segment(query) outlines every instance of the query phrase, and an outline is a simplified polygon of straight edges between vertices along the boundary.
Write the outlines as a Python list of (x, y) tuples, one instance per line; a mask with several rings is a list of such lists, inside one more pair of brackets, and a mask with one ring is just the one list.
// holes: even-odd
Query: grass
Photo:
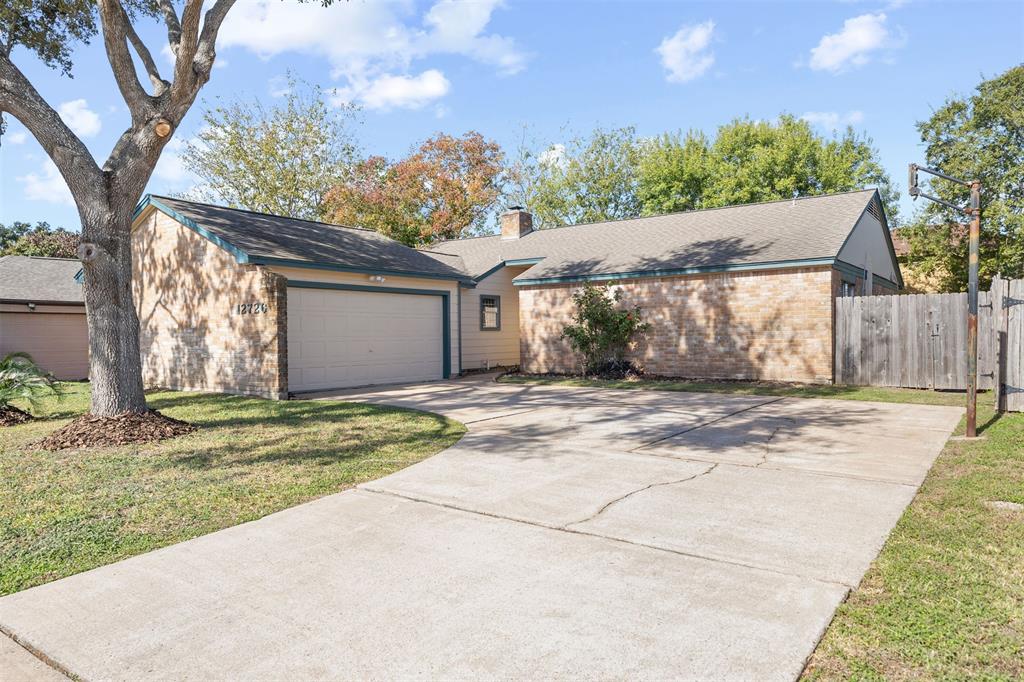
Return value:
[(502, 383), (570, 386), (579, 387), (717, 393), (743, 395), (781, 396), (807, 398), (824, 398), (884, 402), (908, 403), (961, 406), (965, 403), (964, 393), (892, 388), (842, 386), (810, 384), (789, 384), (762, 382), (728, 381), (717, 382), (674, 379), (613, 380), (560, 376), (542, 376), (507, 374), (497, 380)]
[(804, 673), (807, 680), (957, 679), (1024, 680), (1024, 512), (993, 509), (985, 504), (992, 501), (1024, 502), (1024, 413), (1011, 413), (997, 419), (989, 406), (979, 404), (979, 425), (986, 425), (979, 441), (949, 441), (916, 496), (892, 532), (884, 548), (856, 590), (840, 608)]
[(234, 396), (159, 392), (147, 396), (151, 406), (170, 416), (199, 425), (201, 430), (187, 436), (149, 445), (46, 452), (30, 445), (88, 408), (88, 385), (68, 384), (64, 400), (46, 399), (36, 422), (0, 429), (0, 596), (24, 589), (243, 522), (392, 473), (450, 446), (466, 431), (461, 424), (437, 415), (409, 410), (331, 401), (272, 401)]
[[(949, 440), (916, 496), (895, 527), (880, 554), (860, 584), (840, 608), (804, 672), (804, 680), (884, 680), (937, 679), (1024, 680), (1024, 512), (994, 509), (986, 504), (997, 500), (1024, 504), (1024, 413), (997, 414), (992, 410), (990, 393), (979, 397), (979, 430), (984, 438), (976, 441)], [(508, 375), (501, 382), (635, 389), (648, 389), (955, 405), (964, 404), (964, 394), (863, 387), (778, 385), (746, 382), (618, 381)]]

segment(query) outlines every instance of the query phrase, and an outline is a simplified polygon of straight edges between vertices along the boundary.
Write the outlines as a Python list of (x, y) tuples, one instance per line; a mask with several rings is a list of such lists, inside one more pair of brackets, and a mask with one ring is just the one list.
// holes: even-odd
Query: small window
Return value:
[(501, 326), (500, 296), (481, 296), (480, 301), (481, 330), (500, 330)]
[(856, 295), (856, 287), (855, 283), (854, 283), (844, 281), (841, 283), (840, 294), (841, 297), (852, 297)]

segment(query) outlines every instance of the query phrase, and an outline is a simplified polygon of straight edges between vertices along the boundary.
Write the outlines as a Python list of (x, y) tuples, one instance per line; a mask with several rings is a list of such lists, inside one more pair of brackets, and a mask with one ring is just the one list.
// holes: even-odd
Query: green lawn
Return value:
[[(979, 428), (984, 438), (977, 441), (949, 441), (914, 499), (894, 529), (882, 551), (859, 586), (839, 610), (805, 671), (805, 680), (851, 680), (962, 679), (1024, 680), (1024, 512), (994, 509), (985, 504), (992, 501), (1024, 502), (1024, 413), (996, 416), (991, 407), (991, 394), (979, 395)], [(914, 403), (963, 405), (964, 394), (894, 389), (829, 386), (794, 386), (741, 382), (613, 381), (508, 375), (502, 382), (828, 398)]]
[(149, 395), (149, 404), (166, 415), (201, 426), (195, 434), (144, 446), (45, 452), (29, 446), (88, 407), (88, 386), (70, 383), (63, 401), (46, 400), (40, 421), (0, 429), (0, 594), (7, 594), (252, 519), (389, 474), (454, 444), (466, 430), (461, 424), (436, 415), (401, 409), (330, 401), (275, 401), (219, 395), (160, 392)]
[(549, 385), (623, 389), (721, 393), (743, 395), (783, 396), (809, 398), (821, 398), (962, 406), (966, 399), (962, 393), (923, 390), (807, 384), (792, 384), (732, 381), (722, 382), (665, 379), (639, 380), (614, 380), (551, 376), (538, 376), (511, 374), (498, 378), (501, 383)]

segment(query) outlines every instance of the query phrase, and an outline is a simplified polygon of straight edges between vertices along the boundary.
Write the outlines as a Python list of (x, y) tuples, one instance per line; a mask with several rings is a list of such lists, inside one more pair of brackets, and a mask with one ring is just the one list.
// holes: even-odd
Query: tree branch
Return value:
[(88, 149), (6, 55), (0, 55), (0, 113), (9, 113), (30, 131), (54, 163), (68, 185), (79, 206), (90, 201), (102, 198), (104, 189), (104, 177)]
[(186, 0), (181, 17), (181, 33), (176, 60), (173, 87), (179, 96), (193, 90), (194, 82), (192, 64), (198, 46), (199, 28), (201, 16), (202, 0)]
[(130, 24), (119, 0), (99, 0), (99, 11), (105, 48), (116, 82), (132, 116), (133, 123), (137, 124), (152, 115), (152, 103), (149, 96), (139, 82), (133, 60), (129, 50), (126, 35)]
[(121, 13), (127, 37), (129, 41), (141, 60), (153, 86), (153, 97), (160, 97), (171, 85), (161, 77), (159, 70), (149, 50), (138, 35), (125, 10), (121, 6)]
[(159, 0), (159, 8), (167, 28), (169, 45), (172, 52), (176, 57), (181, 38), (181, 25), (174, 8), (171, 0)]
[(222, 23), (228, 12), (237, 0), (217, 0), (213, 7), (207, 12), (204, 18), (202, 31), (199, 41), (196, 60), (200, 68), (206, 69), (207, 75), (212, 68), (215, 55), (215, 49), (216, 39)]

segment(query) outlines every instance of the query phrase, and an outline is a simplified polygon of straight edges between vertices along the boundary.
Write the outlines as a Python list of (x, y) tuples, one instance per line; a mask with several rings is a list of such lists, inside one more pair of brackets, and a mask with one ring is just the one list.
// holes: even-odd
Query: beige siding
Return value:
[[(158, 211), (150, 210), (137, 220), (132, 235), (133, 263), (133, 292), (140, 322), (140, 342), (145, 385), (188, 390), (220, 391), (277, 398), (286, 396), (287, 381), (279, 331), (283, 331), (286, 300), (283, 279), (258, 266), (239, 264), (228, 252)], [(238, 304), (266, 303), (266, 312), (247, 314), (238, 312)]]
[[(832, 381), (833, 273), (829, 267), (783, 270), (724, 273), (678, 277), (636, 279), (621, 282), (624, 306), (640, 305), (644, 320), (652, 324), (649, 333), (636, 344), (629, 356), (650, 374), (693, 378), (777, 380), (799, 382), (828, 382)], [(578, 361), (560, 334), (574, 311), (572, 296), (579, 285), (520, 286), (522, 368), (530, 372), (572, 372), (578, 370)]]
[[(518, 290), (512, 283), (513, 279), (531, 266), (504, 267), (479, 282), (475, 288), (462, 290), (462, 304), (463, 370), (500, 366), (516, 366), (520, 364), (519, 336), (520, 332)], [(498, 295), (501, 302), (501, 330), (480, 330), (480, 299), (481, 295)]]
[(458, 354), (459, 350), (457, 309), (458, 305), (458, 285), (455, 281), (435, 279), (386, 275), (383, 283), (371, 281), (368, 274), (351, 273), (284, 266), (272, 266), (270, 270), (292, 281), (309, 281), (386, 288), (402, 288), (441, 291), (449, 292), (450, 308), (451, 370), (453, 374), (458, 373)]
[(35, 311), (30, 311), (26, 305), (9, 304), (0, 306), (0, 357), (19, 351), (31, 354), (35, 362), (60, 380), (80, 380), (88, 377), (89, 369), (87, 324), (84, 306), (37, 306)]

